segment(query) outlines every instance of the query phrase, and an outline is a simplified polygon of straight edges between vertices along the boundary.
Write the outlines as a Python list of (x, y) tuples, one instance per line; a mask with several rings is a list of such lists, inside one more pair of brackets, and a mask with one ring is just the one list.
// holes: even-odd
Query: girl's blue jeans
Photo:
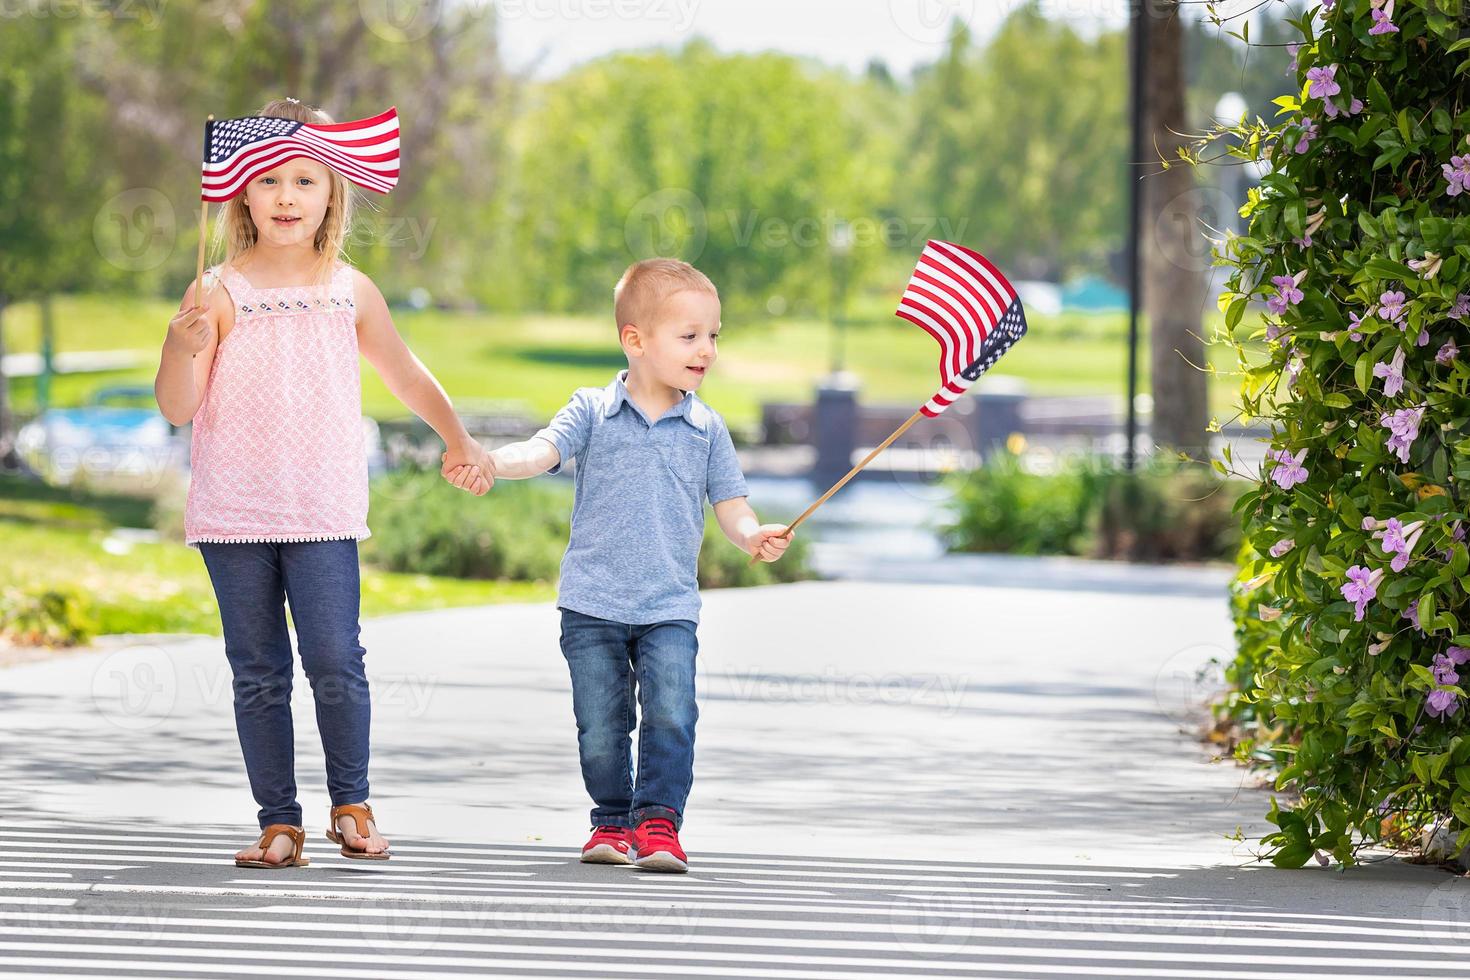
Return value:
[[(634, 827), (647, 818), (664, 817), (680, 828), (686, 800), (691, 787), (695, 728), (698, 713), (695, 701), (696, 624), (686, 619), (631, 626), (562, 608), (560, 646), (569, 665), (583, 781), (595, 805), (591, 812), (592, 826)], [(632, 768), (631, 735), (636, 727), (640, 735), (636, 779)]]
[(359, 641), (360, 588), (357, 541), (349, 540), (277, 543), (200, 543), (200, 547), (220, 608), (227, 658), (233, 673), (233, 697), (237, 732), (261, 828), (274, 823), (302, 825), (294, 772), (294, 736), (290, 704), (294, 662), (285, 609), (289, 601), (303, 667), (313, 692), (318, 727), (325, 754), (328, 791), (332, 805), (364, 802), (368, 797), (370, 703), (363, 648)]

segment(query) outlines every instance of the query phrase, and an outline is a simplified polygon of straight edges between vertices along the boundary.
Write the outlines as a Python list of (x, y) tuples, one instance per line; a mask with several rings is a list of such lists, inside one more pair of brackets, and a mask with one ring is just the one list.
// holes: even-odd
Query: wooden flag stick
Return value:
[[(204, 287), (203, 278), (208, 227), (208, 201), (201, 196), (201, 206), (199, 224), (199, 240), (196, 266), (195, 299), (196, 306), (204, 306)], [(214, 118), (210, 113), (207, 117), (205, 143), (205, 158), (208, 159), (209, 150), (210, 128)]]
[[(910, 427), (923, 416), (922, 409), (915, 411), (905, 422), (881, 443), (873, 449), (843, 477), (813, 503), (778, 536), (783, 537), (789, 536), (799, 525), (879, 454), (890, 445)], [(753, 555), (748, 563), (751, 567), (760, 560), (758, 556)]]

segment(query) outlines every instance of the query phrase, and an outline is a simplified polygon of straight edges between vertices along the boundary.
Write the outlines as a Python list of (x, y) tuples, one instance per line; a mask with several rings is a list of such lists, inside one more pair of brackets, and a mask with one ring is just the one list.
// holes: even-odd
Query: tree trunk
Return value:
[(1202, 322), (1207, 282), (1203, 272), (1208, 266), (1208, 252), (1201, 247), (1200, 209), (1204, 199), (1196, 187), (1193, 169), (1178, 157), (1176, 149), (1188, 141), (1178, 134), (1187, 132), (1183, 51), (1185, 33), (1177, 0), (1147, 0), (1143, 15), (1149, 17), (1148, 82), (1145, 88), (1145, 132), (1151, 135), (1161, 160), (1171, 162), (1167, 170), (1154, 174), (1161, 163), (1150, 153), (1143, 180), (1141, 233), (1144, 308), (1149, 328), (1153, 406), (1151, 433), (1154, 444), (1189, 453), (1193, 458), (1208, 458), (1207, 432), (1208, 409)]

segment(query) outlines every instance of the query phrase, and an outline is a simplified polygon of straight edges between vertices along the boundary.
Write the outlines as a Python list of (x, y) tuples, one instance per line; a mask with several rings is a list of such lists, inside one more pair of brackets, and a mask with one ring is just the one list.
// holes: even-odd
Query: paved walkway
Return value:
[(587, 821), (555, 611), (545, 605), (468, 609), (376, 619), (364, 627), (375, 701), (374, 803), (399, 857), (381, 866), (345, 861), (320, 836), (327, 805), (310, 700), (298, 677), (299, 781), (311, 831), (311, 868), (275, 872), (234, 869), (228, 855), (251, 836), (254, 818), (231, 721), (229, 677), (217, 638), (118, 643), (0, 672), (0, 973), (57, 976), (551, 976), (850, 977), (885, 976), (1144, 977), (1463, 976), (1470, 972), (1470, 880), (1389, 860), (1346, 873), (1315, 867), (1291, 873), (1251, 863), (1249, 840), (1264, 832), (1268, 794), (1231, 763), (1216, 763), (1184, 729), (1213, 675), (1200, 667), (1230, 646), (1222, 573), (971, 562), (956, 585), (842, 581), (707, 593), (701, 640), (701, 711), (695, 784), (683, 837), (695, 869), (685, 877), (576, 864)]

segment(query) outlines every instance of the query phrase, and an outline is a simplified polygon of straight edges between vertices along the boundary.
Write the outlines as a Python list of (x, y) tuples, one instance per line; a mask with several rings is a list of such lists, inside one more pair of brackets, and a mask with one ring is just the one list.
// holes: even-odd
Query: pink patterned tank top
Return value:
[(190, 482), (185, 511), (185, 542), (293, 542), (367, 538), (368, 472), (361, 395), (352, 267), (340, 265), (325, 286), (256, 288), (229, 265), (214, 267), (234, 306), (234, 326), (217, 347), (203, 401), (193, 421)]

